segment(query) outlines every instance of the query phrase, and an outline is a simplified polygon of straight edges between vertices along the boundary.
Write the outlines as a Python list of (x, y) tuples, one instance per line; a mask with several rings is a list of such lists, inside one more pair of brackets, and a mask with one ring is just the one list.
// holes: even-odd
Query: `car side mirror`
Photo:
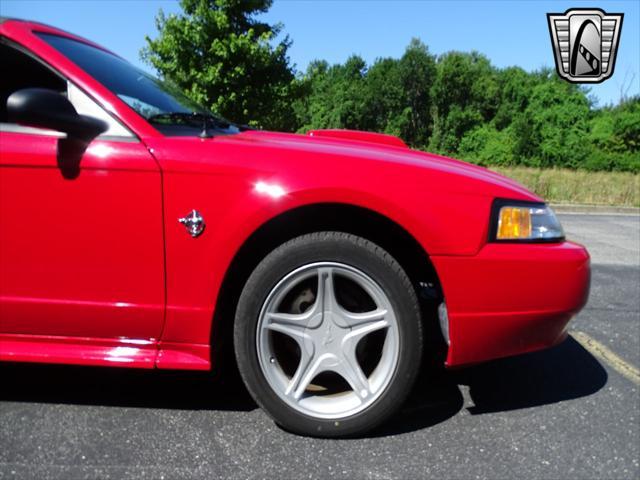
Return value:
[(91, 140), (107, 130), (108, 126), (104, 121), (90, 116), (78, 114), (69, 100), (61, 94), (53, 90), (38, 88), (27, 88), (12, 93), (7, 100), (7, 112), (9, 121), (27, 126), (45, 128), (67, 133), (71, 137), (81, 140)]

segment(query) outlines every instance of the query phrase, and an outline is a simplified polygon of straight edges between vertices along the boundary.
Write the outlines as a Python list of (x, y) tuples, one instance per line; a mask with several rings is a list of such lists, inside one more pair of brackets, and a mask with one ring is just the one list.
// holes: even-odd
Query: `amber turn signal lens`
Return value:
[(497, 233), (496, 239), (501, 240), (513, 240), (530, 238), (532, 231), (531, 210), (527, 207), (503, 207), (500, 209)]

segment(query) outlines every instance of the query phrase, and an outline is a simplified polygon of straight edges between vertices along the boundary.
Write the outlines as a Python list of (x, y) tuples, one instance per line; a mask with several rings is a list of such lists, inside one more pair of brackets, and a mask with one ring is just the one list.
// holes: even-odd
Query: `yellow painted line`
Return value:
[(593, 355), (606, 363), (612, 368), (635, 384), (640, 386), (640, 370), (620, 357), (607, 347), (592, 338), (584, 332), (575, 331), (570, 335), (577, 341), (588, 351)]

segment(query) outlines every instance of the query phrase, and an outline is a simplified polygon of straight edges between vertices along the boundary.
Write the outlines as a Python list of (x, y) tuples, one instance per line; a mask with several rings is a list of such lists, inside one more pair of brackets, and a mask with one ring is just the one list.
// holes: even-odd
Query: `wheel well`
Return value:
[[(408, 275), (422, 302), (424, 318), (431, 317), (434, 301), (442, 297), (440, 284), (435, 270), (427, 254), (420, 244), (402, 227), (388, 218), (374, 211), (365, 208), (344, 204), (327, 203), (299, 207), (283, 213), (265, 223), (249, 237), (235, 255), (227, 271), (220, 289), (213, 319), (212, 338), (213, 364), (220, 362), (235, 363), (232, 357), (233, 320), (239, 296), (246, 281), (259, 262), (270, 252), (290, 239), (309, 233), (321, 231), (339, 231), (363, 237), (382, 247), (398, 261)], [(425, 325), (427, 333), (436, 327), (437, 321)], [(425, 315), (425, 309), (429, 309), (429, 315)]]

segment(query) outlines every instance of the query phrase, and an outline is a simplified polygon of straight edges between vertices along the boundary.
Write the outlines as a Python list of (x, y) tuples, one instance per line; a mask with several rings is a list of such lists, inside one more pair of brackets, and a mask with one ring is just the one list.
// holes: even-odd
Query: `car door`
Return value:
[[(3, 40), (0, 44), (3, 73), (0, 79), (0, 248), (0, 334), (37, 335), (72, 337), (158, 339), (162, 328), (165, 298), (161, 175), (158, 166), (144, 145), (118, 121), (107, 113), (85, 93), (17, 46)], [(6, 98), (16, 90), (32, 87), (55, 89), (66, 94), (78, 112), (99, 117), (109, 123), (109, 131), (81, 148), (58, 132), (26, 127), (9, 123), (6, 112)]]

